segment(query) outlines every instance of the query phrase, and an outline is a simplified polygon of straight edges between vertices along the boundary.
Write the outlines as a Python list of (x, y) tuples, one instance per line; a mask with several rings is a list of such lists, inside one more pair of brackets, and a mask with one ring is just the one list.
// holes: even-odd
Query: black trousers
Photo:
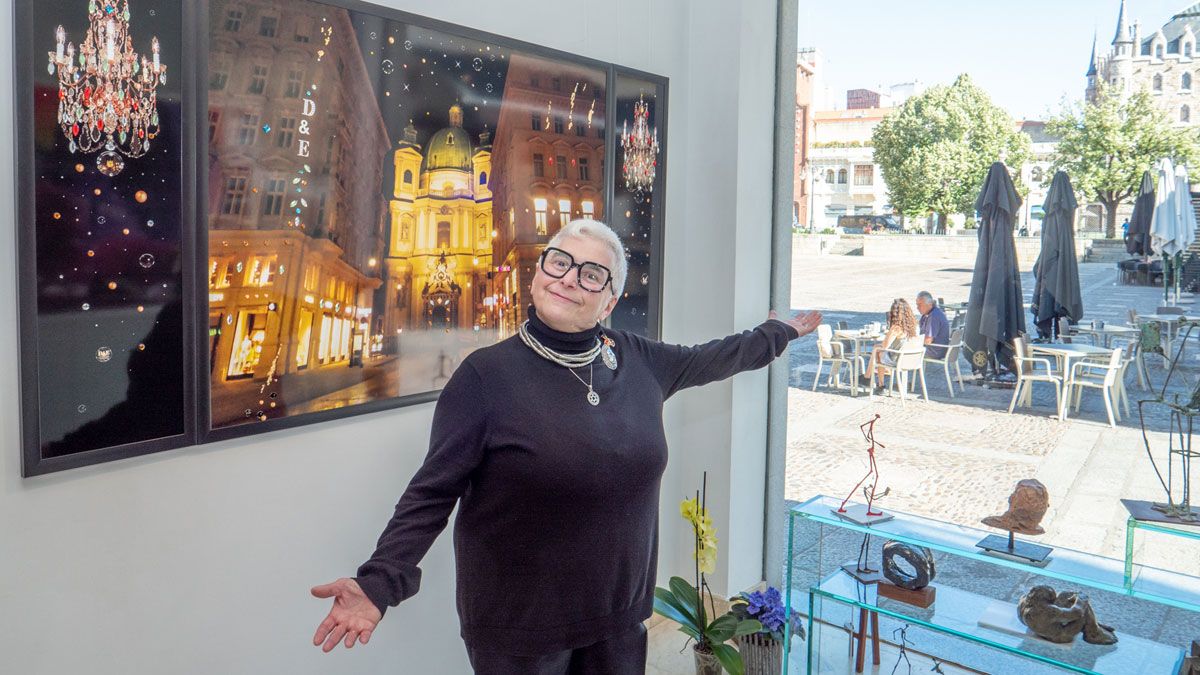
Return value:
[(518, 656), (467, 649), (470, 662), (476, 675), (645, 675), (647, 651), (647, 635), (645, 625), (640, 622), (629, 630), (606, 640), (587, 646), (539, 656)]

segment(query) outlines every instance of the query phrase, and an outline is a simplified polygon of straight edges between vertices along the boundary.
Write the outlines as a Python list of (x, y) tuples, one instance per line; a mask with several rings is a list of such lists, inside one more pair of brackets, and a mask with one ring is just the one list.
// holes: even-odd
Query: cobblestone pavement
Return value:
[[(1032, 407), (1006, 412), (1013, 390), (988, 389), (970, 382), (956, 398), (950, 398), (940, 370), (928, 370), (929, 402), (888, 396), (851, 398), (847, 389), (827, 386), (823, 375), (815, 392), (811, 390), (817, 361), (815, 335), (793, 342), (789, 352), (790, 376), (786, 499), (800, 501), (821, 493), (842, 498), (867, 471), (867, 445), (857, 427), (877, 412), (876, 438), (888, 447), (877, 454), (882, 486), (892, 489), (883, 506), (982, 529), (980, 518), (1003, 512), (1015, 482), (1035, 477), (1049, 488), (1051, 505), (1039, 543), (1117, 558), (1124, 557), (1126, 512), (1120, 498), (1162, 499), (1165, 495), (1147, 457), (1136, 410), (1110, 429), (1099, 393), (1085, 390), (1080, 410), (1061, 423), (1054, 415), (1053, 386), (1036, 384)], [(822, 310), (827, 323), (843, 320), (853, 327), (880, 320), (893, 297), (912, 299), (923, 289), (950, 302), (967, 301), (971, 279), (970, 266), (944, 262), (890, 261), (843, 256), (797, 257), (793, 263), (792, 308)], [(1086, 319), (1125, 324), (1129, 307), (1148, 315), (1162, 304), (1162, 288), (1118, 285), (1113, 263), (1080, 265)], [(1200, 621), (1193, 615), (1147, 609), (1140, 601), (1136, 606), (1114, 605), (1110, 611), (1122, 618), (1119, 627), (1136, 627), (1136, 635), (1181, 645), (1200, 635)], [(1135, 547), (1137, 562), (1200, 576), (1200, 543), (1164, 535), (1140, 534)], [(1181, 370), (1174, 374), (1167, 394), (1189, 395), (1200, 374), (1199, 348), (1192, 346)], [(1149, 439), (1156, 457), (1165, 460), (1169, 415), (1162, 406), (1148, 406)], [(1160, 357), (1146, 357), (1153, 385), (1160, 388), (1166, 374)], [(1137, 388), (1132, 367), (1126, 380), (1133, 402), (1152, 395)], [(1022, 281), (1027, 299), (1033, 287), (1032, 274), (1024, 272)], [(1000, 589), (995, 598), (1010, 595), (1013, 589)]]

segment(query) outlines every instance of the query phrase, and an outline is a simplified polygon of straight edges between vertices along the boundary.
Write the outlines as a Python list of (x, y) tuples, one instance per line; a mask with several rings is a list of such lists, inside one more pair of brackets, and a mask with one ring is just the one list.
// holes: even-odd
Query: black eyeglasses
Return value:
[(607, 267), (593, 262), (576, 263), (573, 257), (565, 251), (552, 247), (547, 247), (540, 256), (540, 269), (553, 278), (560, 279), (564, 277), (574, 268), (578, 268), (578, 282), (583, 289), (595, 293), (600, 293), (611, 281), (611, 272)]

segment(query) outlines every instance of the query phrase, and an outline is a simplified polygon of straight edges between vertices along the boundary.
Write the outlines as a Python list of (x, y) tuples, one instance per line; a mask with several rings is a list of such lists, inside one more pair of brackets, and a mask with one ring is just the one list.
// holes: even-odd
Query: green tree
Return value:
[(991, 163), (1002, 160), (1010, 166), (1020, 166), (1031, 153), (1028, 136), (1019, 132), (1012, 118), (966, 75), (962, 74), (949, 86), (935, 86), (912, 98), (877, 126), (873, 135), (874, 159), (881, 167), (892, 205), (905, 216), (922, 217), (932, 212), (937, 214), (939, 231), (943, 231), (948, 214), (961, 213), (969, 217), (974, 213), (974, 203)]
[(1136, 193), (1143, 172), (1150, 169), (1156, 161), (1164, 157), (1187, 163), (1197, 156), (1197, 130), (1187, 127), (1175, 127), (1146, 91), (1140, 90), (1124, 101), (1117, 90), (1102, 88), (1094, 102), (1064, 106), (1060, 114), (1047, 123), (1046, 132), (1061, 139), (1055, 149), (1050, 176), (1057, 170), (1066, 170), (1076, 190), (1102, 204), (1106, 211), (1106, 237), (1116, 238), (1117, 207)]

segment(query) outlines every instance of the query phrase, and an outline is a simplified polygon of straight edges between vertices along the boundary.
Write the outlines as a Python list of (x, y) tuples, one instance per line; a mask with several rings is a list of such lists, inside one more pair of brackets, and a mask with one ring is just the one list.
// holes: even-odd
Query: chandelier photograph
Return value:
[(639, 196), (644, 192), (652, 192), (655, 177), (659, 145), (657, 137), (657, 129), (649, 127), (649, 107), (640, 96), (634, 107), (634, 119), (632, 132), (628, 127), (628, 120), (624, 121), (621, 136), (621, 144), (624, 154), (623, 174), (626, 188)]
[(129, 0), (88, 0), (89, 26), (76, 54), (75, 44), (67, 42), (65, 29), (60, 24), (56, 30), (56, 50), (48, 53), (48, 73), (57, 75), (59, 90), (58, 122), (69, 143), (70, 152), (92, 153), (99, 150), (96, 160), (97, 169), (106, 176), (116, 176), (125, 166), (122, 155), (135, 159), (149, 151), (150, 141), (158, 135), (157, 87), (165, 82), (166, 67), (160, 62), (160, 49), (157, 37), (151, 39), (152, 58), (135, 53), (130, 32)]

